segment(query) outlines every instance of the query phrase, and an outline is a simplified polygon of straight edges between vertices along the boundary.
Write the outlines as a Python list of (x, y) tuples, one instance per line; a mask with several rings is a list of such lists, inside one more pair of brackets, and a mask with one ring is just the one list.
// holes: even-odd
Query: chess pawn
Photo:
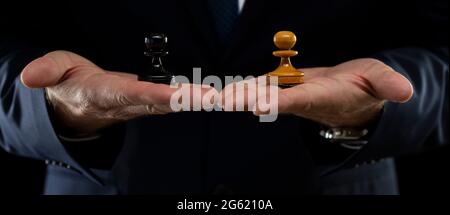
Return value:
[(279, 66), (275, 70), (271, 72), (266, 75), (268, 78), (272, 76), (278, 77), (278, 85), (283, 88), (291, 87), (300, 84), (304, 83), (304, 73), (298, 70), (291, 64), (290, 57), (297, 56), (298, 52), (294, 50), (291, 50), (294, 46), (296, 42), (296, 37), (294, 33), (289, 31), (280, 31), (275, 34), (274, 39), (274, 45), (281, 50), (274, 51), (273, 55), (281, 58)]
[(164, 34), (159, 33), (150, 34), (145, 36), (144, 45), (144, 55), (147, 60), (146, 65), (145, 71), (139, 75), (138, 80), (150, 82), (155, 83), (170, 84), (175, 81), (174, 75), (169, 72), (164, 68), (162, 58), (168, 55), (167, 47), (168, 39)]

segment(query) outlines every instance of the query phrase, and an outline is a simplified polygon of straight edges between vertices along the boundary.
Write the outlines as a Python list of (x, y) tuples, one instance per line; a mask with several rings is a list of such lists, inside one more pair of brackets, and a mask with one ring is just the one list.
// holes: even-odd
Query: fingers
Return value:
[[(252, 111), (257, 115), (263, 115), (275, 109), (283, 113), (293, 113), (299, 109), (296, 107), (301, 107), (306, 110), (311, 104), (310, 96), (306, 93), (304, 91), (303, 87), (299, 86), (287, 89), (279, 89), (278, 87), (274, 87), (267, 84), (267, 78), (264, 76), (243, 81), (227, 85), (220, 93), (220, 97), (221, 99), (218, 104), (225, 111)], [(326, 72), (330, 69), (326, 67), (318, 67), (316, 68), (308, 68), (300, 69), (305, 75), (304, 77), (306, 81), (319, 77), (327, 75)], [(295, 105), (295, 111), (291, 108)]]
[(304, 73), (304, 78), (305, 82), (306, 82), (311, 79), (318, 77), (324, 76), (328, 75), (325, 73), (330, 70), (329, 69), (328, 67), (316, 67), (312, 68), (305, 68), (299, 69), (300, 71)]
[(279, 110), (279, 101), (280, 89), (276, 86), (271, 85), (264, 88), (265, 89), (258, 88), (258, 96), (256, 100), (256, 103), (254, 104), (252, 109), (254, 114), (258, 116), (263, 115), (274, 115), (278, 114)]
[(261, 96), (257, 98), (257, 105), (255, 105), (254, 112), (255, 115), (263, 115), (267, 114), (276, 110), (277, 113), (281, 113), (296, 114), (300, 112), (307, 112), (311, 107), (312, 101), (309, 93), (307, 93), (306, 89), (301, 86), (300, 86), (290, 88), (286, 89), (274, 89), (274, 88), (266, 90), (266, 93)]
[(278, 111), (278, 105), (279, 97), (278, 99), (280, 88), (275, 85), (271, 85), (267, 83), (267, 77), (262, 76), (257, 78), (247, 80), (227, 85), (221, 92), (219, 97), (221, 98), (218, 104), (224, 111), (253, 111), (255, 115), (276, 114)]
[(366, 77), (372, 86), (374, 91), (375, 96), (380, 99), (403, 103), (408, 101), (412, 97), (413, 93), (413, 88), (411, 82), (405, 77), (388, 66), (385, 66), (380, 68), (376, 68), (370, 72), (365, 73)]
[(127, 106), (121, 109), (116, 109), (120, 111), (114, 112), (114, 110), (113, 110), (111, 115), (116, 119), (126, 120), (131, 119), (137, 117), (148, 115), (159, 115), (166, 114), (172, 112), (174, 112), (168, 106), (164, 105), (139, 105), (137, 106)]
[(107, 70), (108, 74), (114, 75), (128, 79), (133, 80), (138, 80), (138, 76), (135, 74), (120, 72), (112, 71), (108, 71)]
[(279, 93), (278, 102), (278, 110), (281, 112), (285, 113), (289, 113), (292, 111), (290, 110), (293, 105), (293, 104), (295, 101), (295, 100), (292, 95), (293, 94), (285, 93), (284, 91)]
[(254, 78), (252, 79), (246, 80), (234, 83), (228, 85), (220, 92), (218, 104), (224, 111), (248, 111), (252, 110), (257, 101), (257, 97), (266, 91), (267, 84), (257, 84), (263, 81), (258, 78)]
[(123, 79), (123, 85), (119, 88), (119, 92), (120, 96), (118, 96), (120, 105), (146, 105), (165, 104), (169, 104), (172, 96), (172, 95), (179, 90), (176, 88), (172, 88), (168, 85), (162, 84), (157, 84), (138, 81), (133, 80)]
[(51, 52), (42, 57), (36, 59), (27, 65), (23, 70), (21, 74), (21, 79), (23, 84), (28, 87), (33, 88), (39, 88), (53, 86), (59, 83), (61, 79), (67, 71), (74, 67), (83, 65), (96, 66), (86, 59), (80, 56), (70, 52), (64, 51), (54, 51), (56, 52)]
[[(306, 112), (311, 108), (313, 101), (311, 97), (311, 93), (307, 91), (308, 87), (313, 87), (314, 90), (321, 90), (313, 86), (309, 86), (308, 82), (312, 79), (319, 77), (327, 76), (329, 74), (326, 74), (329, 69), (328, 67), (317, 67), (313, 68), (308, 68), (300, 69), (304, 74), (304, 80), (307, 83), (290, 88), (280, 90), (278, 96), (278, 113), (296, 113), (300, 111)], [(264, 114), (264, 112), (257, 112), (257, 114)]]
[(207, 85), (189, 84), (181, 84), (172, 95), (170, 99), (170, 106), (173, 112), (186, 111), (192, 110), (195, 111), (207, 110), (208, 111), (212, 110), (216, 104), (219, 97), (219, 93), (216, 89), (212, 87)]
[(192, 110), (197, 111), (204, 109), (212, 109), (215, 104), (218, 97), (218, 92), (213, 88), (209, 86), (189, 84), (181, 84), (177, 86), (171, 86), (163, 84), (158, 84), (146, 82), (138, 81), (131, 78), (125, 78), (121, 76), (116, 76), (117, 81), (113, 84), (109, 84), (107, 86), (116, 85), (115, 89), (111, 90), (115, 92), (115, 94), (112, 98), (114, 99), (117, 105), (125, 107), (130, 106), (146, 106), (146, 109), (140, 108), (142, 115), (173, 112)]
[[(190, 109), (194, 107), (200, 107), (200, 111), (202, 106), (214, 107), (218, 92), (210, 86), (205, 85), (185, 84), (179, 84), (172, 86), (164, 84), (159, 84), (148, 82), (138, 81), (136, 75), (117, 72), (107, 72), (107, 74), (99, 76), (94, 82), (99, 83), (106, 87), (96, 86), (97, 90), (106, 94), (111, 94), (106, 96), (111, 99), (119, 106), (157, 105), (169, 105), (171, 102), (183, 104), (187, 104), (187, 107), (184, 107), (183, 110)], [(105, 97), (105, 95), (100, 95), (99, 98)]]

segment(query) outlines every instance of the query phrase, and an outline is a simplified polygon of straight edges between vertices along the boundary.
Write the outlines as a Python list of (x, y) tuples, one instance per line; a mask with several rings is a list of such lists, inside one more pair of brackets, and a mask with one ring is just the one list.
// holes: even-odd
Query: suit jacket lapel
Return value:
[[(233, 30), (232, 37), (229, 44), (225, 48), (221, 49), (220, 44), (216, 35), (207, 4), (206, 0), (186, 0), (185, 2), (188, 13), (191, 16), (186, 19), (193, 19), (193, 28), (194, 34), (198, 35), (202, 38), (199, 41), (201, 47), (205, 47), (204, 56), (208, 62), (220, 66), (211, 69), (218, 69), (229, 62), (233, 60), (233, 57), (238, 57), (236, 53), (239, 53), (239, 50), (246, 41), (250, 40), (258, 34), (258, 30), (264, 23), (264, 17), (268, 15), (275, 4), (270, 4), (270, 0), (246, 0), (244, 7), (239, 17)], [(216, 73), (219, 71), (213, 71)]]

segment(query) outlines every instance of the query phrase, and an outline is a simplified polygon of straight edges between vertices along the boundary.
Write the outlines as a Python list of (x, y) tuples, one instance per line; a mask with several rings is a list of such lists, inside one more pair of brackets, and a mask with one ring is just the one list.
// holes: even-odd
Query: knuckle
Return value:
[(377, 59), (373, 58), (367, 58), (365, 59), (364, 59), (366, 64), (375, 65), (380, 65), (384, 64), (384, 63)]
[(83, 101), (79, 103), (76, 109), (77, 109), (78, 114), (82, 116), (90, 116), (97, 112), (98, 112), (96, 107), (95, 106), (97, 105), (93, 105), (91, 102), (87, 101)]
[(368, 72), (375, 70), (379, 70), (382, 64), (379, 63), (378, 60), (374, 59), (368, 59), (364, 61), (362, 67), (360, 68), (363, 68), (363, 71)]
[(112, 96), (114, 97), (114, 101), (116, 101), (116, 103), (120, 106), (130, 105), (132, 103), (129, 98), (123, 95), (123, 94), (116, 93)]
[(108, 119), (121, 120), (128, 120), (126, 119), (130, 118), (130, 113), (127, 111), (123, 109), (119, 108), (120, 109), (115, 109), (109, 110), (105, 112), (104, 113), (104, 118)]
[(155, 105), (147, 105), (146, 108), (147, 114), (150, 115), (159, 115), (164, 113), (164, 111), (163, 111)]
[(100, 109), (102, 109), (95, 101), (94, 97), (91, 93), (84, 91), (83, 92), (79, 92), (74, 95), (75, 105), (76, 103), (75, 108), (77, 113), (82, 116), (90, 116), (99, 112)]
[(379, 78), (380, 75), (389, 74), (395, 72), (395, 70), (394, 69), (383, 62), (379, 60), (370, 58), (364, 60), (364, 65), (361, 76), (371, 79), (369, 78), (375, 78), (375, 77)]

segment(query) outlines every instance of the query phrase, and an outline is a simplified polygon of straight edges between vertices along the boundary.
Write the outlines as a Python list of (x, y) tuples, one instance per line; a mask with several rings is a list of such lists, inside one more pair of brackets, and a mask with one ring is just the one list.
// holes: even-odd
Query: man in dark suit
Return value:
[[(7, 4), (0, 42), (0, 145), (11, 153), (43, 160), (48, 164), (45, 190), (46, 194), (62, 194), (211, 193), (215, 194), (256, 193), (389, 194), (397, 193), (396, 176), (392, 157), (448, 143), (448, 18), (446, 1), (340, 1), (324, 0), (316, 1), (272, 0), (222, 1), (131, 0), (96, 3), (80, 1), (68, 3), (32, 2)], [(301, 54), (292, 61), (305, 72), (305, 85), (279, 91), (279, 109), (281, 114), (274, 123), (262, 123), (250, 112), (193, 112), (171, 113), (169, 106), (170, 97), (177, 90), (165, 85), (137, 81), (136, 75), (142, 70), (142, 38), (145, 32), (164, 32), (169, 38), (168, 69), (175, 74), (190, 76), (193, 67), (201, 67), (203, 75), (249, 75), (258, 76), (273, 70), (278, 61), (270, 54), (273, 50), (272, 35), (279, 30), (291, 30), (299, 36), (298, 48)], [(357, 132), (351, 141), (332, 136), (330, 140), (320, 136), (326, 131)], [(201, 100), (202, 96), (184, 99)]]

